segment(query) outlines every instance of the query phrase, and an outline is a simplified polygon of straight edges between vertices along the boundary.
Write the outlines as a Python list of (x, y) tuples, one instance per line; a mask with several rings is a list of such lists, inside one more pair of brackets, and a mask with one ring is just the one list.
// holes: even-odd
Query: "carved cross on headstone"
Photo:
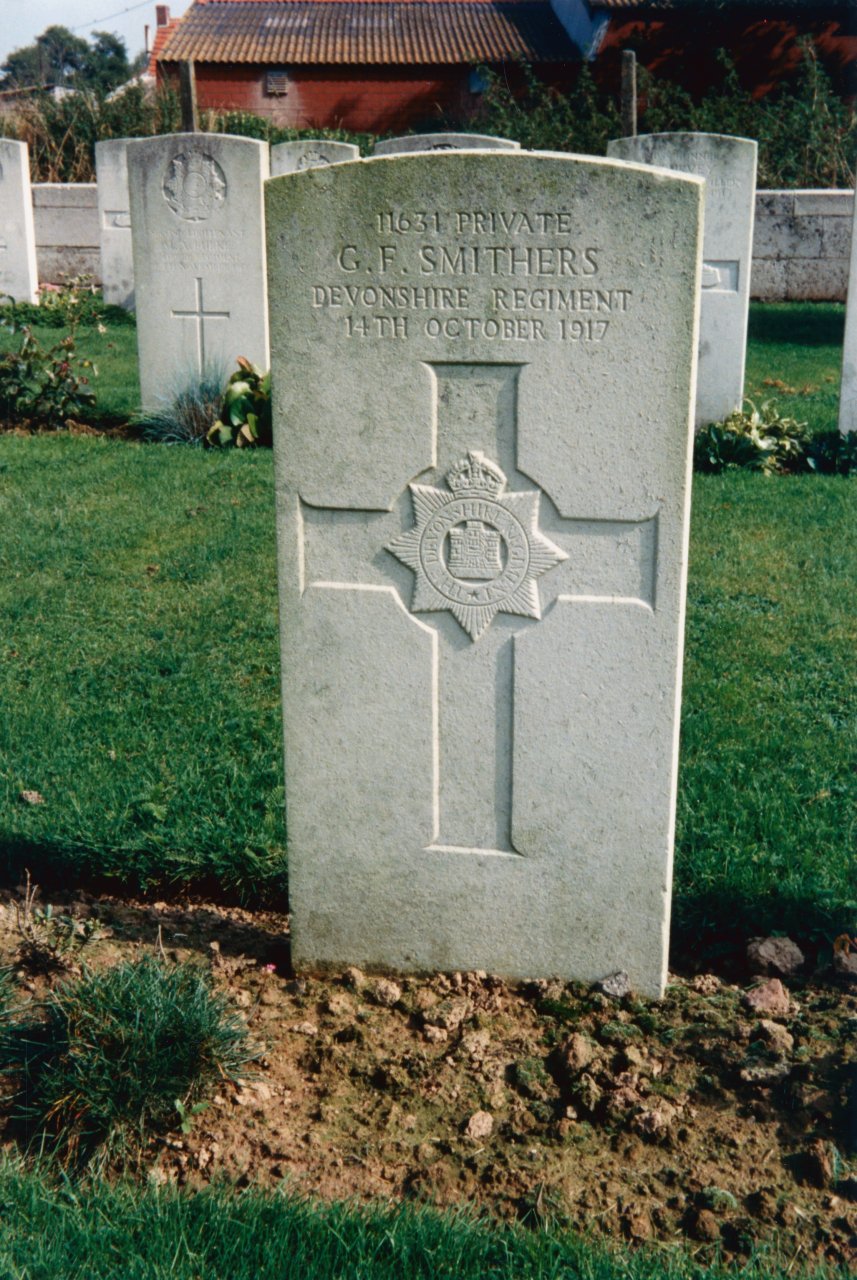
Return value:
[(183, 310), (171, 309), (171, 315), (175, 318), (194, 321), (195, 327), (195, 343), (196, 349), (197, 371), (201, 377), (205, 373), (206, 367), (205, 321), (222, 320), (229, 320), (231, 312), (227, 311), (206, 311), (204, 307), (203, 294), (203, 281), (201, 277), (195, 277), (196, 306), (194, 310)]
[(553, 608), (608, 601), (653, 609), (657, 546), (657, 514), (640, 521), (598, 521), (563, 517), (518, 468), (518, 383), (525, 364), (427, 364), (433, 385), (436, 464), (449, 489), (413, 482), (390, 512), (332, 511), (303, 505), (304, 588), (375, 591), (392, 581), (417, 625), (437, 630), (433, 685), (434, 831), (426, 835), (429, 850), (515, 857), (514, 758), (515, 635), (535, 625)]

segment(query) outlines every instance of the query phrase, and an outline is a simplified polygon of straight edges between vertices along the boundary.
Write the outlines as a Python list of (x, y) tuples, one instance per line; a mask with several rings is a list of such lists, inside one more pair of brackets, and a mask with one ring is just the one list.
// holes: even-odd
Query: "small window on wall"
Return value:
[(470, 93), (476, 95), (484, 93), (488, 87), (488, 79), (483, 70), (479, 68), (474, 68), (470, 70), (468, 80), (468, 88)]
[(266, 94), (274, 96), (282, 96), (288, 94), (289, 82), (289, 72), (285, 69), (271, 69), (266, 72), (265, 83)]

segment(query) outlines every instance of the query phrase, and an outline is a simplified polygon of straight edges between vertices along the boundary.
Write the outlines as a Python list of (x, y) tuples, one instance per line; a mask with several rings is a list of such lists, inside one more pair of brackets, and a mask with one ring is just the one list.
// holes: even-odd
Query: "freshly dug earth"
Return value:
[[(857, 1159), (849, 1156), (849, 1084), (857, 1067), (857, 986), (831, 974), (804, 981), (727, 983), (711, 973), (673, 978), (661, 1002), (609, 997), (577, 983), (512, 984), (481, 973), (385, 978), (350, 970), (338, 976), (290, 975), (287, 917), (204, 904), (155, 904), (79, 894), (52, 907), (77, 919), (88, 937), (74, 961), (96, 968), (153, 952), (211, 967), (215, 982), (236, 1002), (261, 1053), (245, 1081), (223, 1084), (187, 1135), (176, 1132), (154, 1142), (143, 1158), (150, 1179), (198, 1186), (216, 1177), (338, 1198), (397, 1200), (406, 1196), (444, 1206), (467, 1203), (498, 1216), (553, 1223), (634, 1242), (691, 1243), (695, 1251), (740, 1256), (775, 1236), (789, 1256), (857, 1265)], [(69, 973), (44, 974), (36, 953), (22, 959), (15, 894), (0, 909), (0, 962), (15, 965), (21, 987), (34, 998)]]

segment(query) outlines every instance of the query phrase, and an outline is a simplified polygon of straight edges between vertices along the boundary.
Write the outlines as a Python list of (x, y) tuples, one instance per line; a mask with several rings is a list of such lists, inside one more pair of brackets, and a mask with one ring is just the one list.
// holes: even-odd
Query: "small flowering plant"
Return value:
[(7, 430), (17, 426), (59, 429), (69, 421), (84, 414), (95, 404), (95, 395), (90, 385), (90, 377), (98, 374), (92, 361), (77, 355), (75, 341), (75, 322), (67, 334), (51, 346), (44, 347), (35, 335), (32, 325), (19, 319), (13, 306), (0, 308), (0, 325), (19, 338), (17, 349), (0, 353), (0, 425)]

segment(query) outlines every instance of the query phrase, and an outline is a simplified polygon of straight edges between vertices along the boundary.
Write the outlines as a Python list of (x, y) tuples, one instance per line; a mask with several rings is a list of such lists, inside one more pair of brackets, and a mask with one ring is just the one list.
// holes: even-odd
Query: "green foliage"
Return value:
[(721, 423), (709, 424), (697, 433), (694, 444), (694, 464), (699, 471), (718, 472), (734, 466), (770, 473), (799, 470), (804, 457), (807, 442), (806, 423), (781, 416), (775, 403), (769, 399), (757, 407), (752, 401), (746, 400), (748, 408), (735, 411)]
[(528, 64), (522, 63), (519, 68), (524, 87), (522, 93), (512, 88), (508, 78), (486, 68), (480, 71), (486, 85), (477, 119), (482, 131), (495, 136), (504, 136), (519, 141), (524, 149), (566, 151), (604, 155), (609, 138), (619, 136), (621, 119), (615, 103), (597, 87), (588, 66), (584, 64), (574, 87), (567, 95), (541, 82)]
[(696, 434), (694, 445), (694, 463), (696, 471), (714, 473), (735, 468), (754, 470), (769, 474), (807, 471), (825, 474), (847, 475), (857, 468), (857, 432), (842, 436), (838, 431), (830, 431), (814, 438), (807, 433), (807, 424), (782, 415), (775, 401), (767, 400), (758, 407), (748, 399), (745, 409), (737, 410), (721, 423), (708, 424)]
[(193, 374), (170, 396), (165, 389), (163, 409), (140, 414), (135, 421), (144, 439), (155, 442), (171, 444), (179, 443), (201, 445), (206, 441), (216, 419), (223, 395), (224, 375), (219, 366), (209, 366), (200, 374)]
[(25, 87), (47, 88), (56, 87), (87, 89), (103, 95), (125, 82), (132, 72), (123, 38), (104, 31), (93, 32), (90, 45), (64, 26), (52, 25), (36, 38), (33, 44), (13, 51), (2, 66), (2, 88), (7, 89)]
[(355, 132), (339, 128), (295, 128), (278, 126), (268, 118), (244, 111), (204, 112), (203, 126), (214, 132), (250, 137), (268, 142), (272, 145), (287, 141), (298, 141), (304, 139), (322, 139), (350, 143), (361, 148), (363, 154), (370, 153), (374, 142), (374, 135), (364, 132)]
[(55, 99), (44, 93), (36, 93), (6, 119), (7, 134), (28, 143), (32, 180), (39, 182), (89, 182), (95, 180), (94, 149), (96, 141), (113, 138), (149, 136), (176, 131), (180, 126), (180, 113), (177, 95), (168, 87), (154, 94), (136, 82), (107, 98), (90, 90), (78, 92)]
[(0, 1250), (0, 1275), (18, 1280), (262, 1280), (810, 1280), (846, 1280), (845, 1269), (795, 1259), (793, 1252), (772, 1250), (722, 1263), (678, 1249), (618, 1248), (556, 1228), (545, 1229), (544, 1219), (561, 1206), (547, 1185), (529, 1225), (492, 1223), (464, 1211), (451, 1212), (411, 1205), (332, 1203), (285, 1193), (217, 1186), (197, 1191), (137, 1186), (130, 1182), (93, 1179), (82, 1185), (23, 1170), (18, 1162), (9, 1160), (0, 1167), (0, 1189), (4, 1214)]
[[(801, 43), (802, 59), (794, 78), (758, 101), (741, 85), (735, 66), (722, 50), (723, 81), (698, 100), (680, 86), (639, 69), (640, 92), (639, 133), (688, 130), (729, 134), (757, 139), (759, 146), (758, 186), (762, 188), (853, 186), (857, 151), (857, 112), (838, 98), (810, 40)], [(521, 66), (522, 89), (512, 79), (483, 71), (488, 84), (478, 119), (484, 131), (517, 139), (527, 149), (572, 151), (605, 155), (607, 141), (621, 134), (616, 103), (598, 89), (586, 63), (574, 88), (567, 95), (540, 82), (530, 66)]]
[(62, 285), (40, 285), (39, 301), (35, 304), (21, 301), (9, 303), (4, 314), (22, 324), (47, 328), (59, 328), (103, 325), (137, 327), (134, 314), (114, 305), (104, 303), (101, 292), (87, 275), (71, 278)]
[(1, 1069), (17, 1078), (14, 1109), (29, 1141), (43, 1144), (68, 1165), (89, 1159), (97, 1151), (111, 1157), (137, 1150), (154, 1134), (166, 1131), (196, 1112), (204, 1089), (221, 1078), (233, 1078), (253, 1055), (247, 1044), (245, 1025), (229, 1009), (225, 997), (213, 991), (208, 974), (193, 964), (168, 967), (147, 956), (141, 960), (67, 981), (48, 993), (43, 1002), (6, 1023), (2, 1046)]
[(17, 341), (16, 348), (0, 353), (0, 424), (7, 429), (22, 426), (46, 427), (56, 430), (64, 426), (68, 419), (84, 416), (93, 407), (95, 395), (89, 384), (89, 374), (97, 375), (97, 370), (90, 359), (77, 356), (75, 337), (76, 322), (72, 324), (70, 332), (49, 347), (42, 346), (31, 325), (19, 321), (12, 306), (0, 309), (0, 328), (5, 328)]
[(259, 445), (272, 446), (272, 410), (270, 372), (264, 373), (244, 357), (238, 357), (239, 369), (230, 377), (218, 418), (207, 433), (206, 441), (209, 445), (225, 447), (231, 445), (242, 447)]

